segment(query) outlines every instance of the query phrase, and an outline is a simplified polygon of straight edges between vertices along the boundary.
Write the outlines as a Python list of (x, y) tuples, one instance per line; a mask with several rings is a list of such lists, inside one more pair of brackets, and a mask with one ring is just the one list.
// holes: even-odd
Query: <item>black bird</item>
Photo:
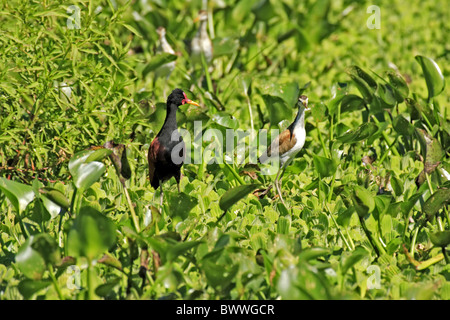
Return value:
[(178, 189), (180, 193), (180, 188), (179, 184), (181, 176), (181, 168), (184, 162), (185, 154), (185, 144), (178, 130), (176, 117), (176, 113), (179, 106), (186, 103), (199, 106), (199, 104), (188, 99), (183, 91), (177, 88), (168, 96), (167, 103), (167, 112), (164, 124), (159, 132), (150, 145), (148, 153), (149, 176), (152, 187), (156, 190), (160, 186), (160, 203), (162, 207), (163, 195), (162, 183), (170, 178), (175, 177)]

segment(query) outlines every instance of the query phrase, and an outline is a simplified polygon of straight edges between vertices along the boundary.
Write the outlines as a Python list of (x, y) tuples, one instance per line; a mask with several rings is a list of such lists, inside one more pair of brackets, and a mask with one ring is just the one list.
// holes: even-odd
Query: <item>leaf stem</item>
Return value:
[(56, 278), (54, 274), (54, 270), (52, 265), (50, 264), (48, 264), (48, 269), (51, 280), (60, 300), (64, 300), (62, 293), (57, 282)]
[(137, 217), (134, 209), (133, 204), (129, 195), (128, 190), (125, 184), (125, 182), (122, 182), (123, 187), (124, 191), (131, 214), (134, 227), (136, 231), (137, 232), (139, 233), (140, 232), (139, 221)]

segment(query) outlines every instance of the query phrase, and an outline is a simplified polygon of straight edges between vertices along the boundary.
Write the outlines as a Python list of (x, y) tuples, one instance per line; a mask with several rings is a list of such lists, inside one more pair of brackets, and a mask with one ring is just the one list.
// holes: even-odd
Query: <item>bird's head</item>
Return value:
[(162, 38), (164, 37), (166, 33), (166, 29), (163, 27), (161, 26), (157, 28), (157, 33), (161, 39)]
[(305, 95), (301, 95), (298, 99), (298, 107), (304, 107), (306, 111), (309, 111), (310, 109), (308, 106), (308, 97)]
[(196, 106), (200, 106), (198, 103), (188, 99), (186, 95), (181, 89), (178, 88), (173, 90), (171, 94), (168, 96), (167, 103), (169, 105), (173, 104), (177, 106), (184, 105), (185, 103), (190, 104)]
[(207, 21), (208, 17), (207, 11), (203, 10), (200, 10), (197, 17), (192, 21), (195, 23), (199, 21)]

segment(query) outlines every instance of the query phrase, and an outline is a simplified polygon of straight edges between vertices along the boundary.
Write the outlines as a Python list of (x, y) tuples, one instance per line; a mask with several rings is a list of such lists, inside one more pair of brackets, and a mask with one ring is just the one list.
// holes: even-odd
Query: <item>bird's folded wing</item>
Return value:
[(296, 140), (295, 136), (292, 136), (290, 129), (286, 129), (278, 136), (274, 139), (267, 149), (267, 150), (259, 159), (262, 164), (269, 158), (273, 155), (274, 156), (279, 156), (285, 153), (291, 149), (295, 144), (297, 140)]

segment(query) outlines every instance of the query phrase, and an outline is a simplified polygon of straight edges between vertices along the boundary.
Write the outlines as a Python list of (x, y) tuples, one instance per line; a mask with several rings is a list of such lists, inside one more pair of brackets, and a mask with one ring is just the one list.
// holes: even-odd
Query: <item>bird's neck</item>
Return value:
[(300, 106), (297, 115), (293, 123), (293, 128), (304, 128), (305, 110), (306, 109), (302, 106)]
[(208, 37), (207, 28), (207, 22), (208, 21), (204, 20), (200, 22), (200, 26), (199, 29), (197, 33), (200, 38), (204, 38)]
[(161, 132), (166, 132), (170, 133), (177, 129), (177, 120), (176, 118), (177, 106), (173, 104), (172, 104), (167, 107), (167, 111), (165, 121), (161, 130)]
[(166, 35), (162, 35), (160, 39), (160, 45), (162, 49), (162, 51), (167, 52), (173, 54), (175, 54), (174, 50), (172, 48), (168, 42), (165, 36)]

